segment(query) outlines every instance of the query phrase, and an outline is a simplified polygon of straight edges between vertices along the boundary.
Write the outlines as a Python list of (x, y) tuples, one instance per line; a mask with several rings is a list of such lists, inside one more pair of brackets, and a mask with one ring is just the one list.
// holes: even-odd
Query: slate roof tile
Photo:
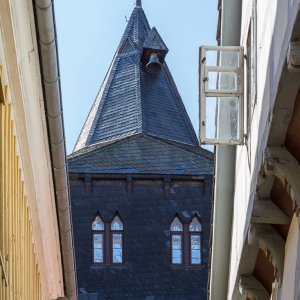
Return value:
[(144, 48), (148, 48), (165, 51), (168, 52), (168, 49), (158, 32), (154, 26), (151, 31), (149, 33), (143, 45)]
[(84, 152), (82, 151), (76, 152), (68, 157), (68, 165), (70, 173), (98, 173), (107, 174), (111, 173), (128, 174), (171, 174), (192, 175), (213, 174), (213, 156), (207, 151), (196, 146), (188, 146), (156, 137), (152, 137), (142, 134), (135, 135), (137, 136), (130, 137), (104, 145), (98, 144), (98, 147), (92, 147)]

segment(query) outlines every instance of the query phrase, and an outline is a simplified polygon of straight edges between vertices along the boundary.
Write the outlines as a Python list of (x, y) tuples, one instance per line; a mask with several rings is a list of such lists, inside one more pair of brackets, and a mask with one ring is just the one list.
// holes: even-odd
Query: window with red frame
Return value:
[(172, 260), (171, 258), (172, 264), (181, 265), (183, 262), (183, 250), (183, 225), (181, 221), (180, 221), (178, 217), (175, 217), (170, 227), (171, 233), (171, 246), (172, 252), (171, 250)]
[(105, 229), (104, 224), (100, 216), (98, 215), (97, 215), (94, 220), (92, 224), (92, 230), (93, 250), (93, 263), (98, 264), (104, 263), (104, 233), (105, 235), (104, 227)]
[(197, 266), (202, 264), (202, 226), (200, 221), (197, 216), (194, 216), (190, 223), (183, 223), (178, 216), (175, 216), (170, 226), (171, 238), (171, 263), (174, 265)]
[(116, 215), (111, 223), (111, 232), (112, 252), (112, 263), (115, 264), (119, 264), (123, 262), (123, 224), (119, 217), (117, 216)]
[(200, 222), (197, 217), (194, 217), (190, 223), (189, 226), (189, 235), (190, 255), (190, 264), (193, 265), (201, 265), (202, 263), (202, 226)]
[(104, 222), (99, 214), (97, 214), (92, 223), (93, 260), (93, 264), (97, 265), (98, 264), (108, 265), (113, 264), (123, 264), (123, 223), (118, 215), (114, 216), (111, 222)]

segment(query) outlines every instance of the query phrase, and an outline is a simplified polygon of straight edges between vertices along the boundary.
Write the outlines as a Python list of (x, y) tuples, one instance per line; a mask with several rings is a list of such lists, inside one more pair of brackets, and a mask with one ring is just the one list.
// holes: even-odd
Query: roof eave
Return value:
[(44, 97), (46, 105), (46, 119), (48, 130), (48, 135), (52, 165), (56, 203), (60, 237), (62, 262), (63, 262), (63, 274), (65, 290), (65, 299), (77, 300), (77, 284), (75, 263), (74, 246), (72, 229), (70, 200), (68, 176), (63, 118), (61, 98), (61, 92), (56, 33), (53, 0), (34, 0), (34, 10), (37, 33), (43, 89)]

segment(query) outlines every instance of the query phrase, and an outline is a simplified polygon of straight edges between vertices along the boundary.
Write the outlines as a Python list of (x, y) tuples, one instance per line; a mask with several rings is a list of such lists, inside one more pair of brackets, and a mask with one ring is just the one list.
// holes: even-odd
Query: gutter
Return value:
[(222, 11), (222, 0), (218, 0), (218, 21), (217, 28), (216, 39), (218, 43), (218, 46), (220, 46), (221, 33)]
[[(213, 220), (211, 258), (209, 285), (209, 300), (220, 300), (227, 299), (230, 269), (231, 250), (232, 228), (234, 200), (235, 178), (236, 146), (216, 146), (215, 169), (214, 203)], [(221, 0), (218, 5), (219, 13), (219, 22), (217, 35), (218, 43), (222, 46), (240, 46), (240, 29), (241, 25), (242, 1), (238, 0)]]
[(72, 226), (68, 172), (66, 153), (63, 119), (58, 55), (53, 0), (33, 0), (35, 19), (37, 31), (37, 36), (42, 77), (42, 81), (46, 110), (46, 118), (50, 148), (50, 154), (52, 162), (52, 169), (54, 180), (55, 195), (61, 248), (61, 256), (62, 258), (65, 298), (59, 298), (64, 299), (77, 300), (77, 284)]

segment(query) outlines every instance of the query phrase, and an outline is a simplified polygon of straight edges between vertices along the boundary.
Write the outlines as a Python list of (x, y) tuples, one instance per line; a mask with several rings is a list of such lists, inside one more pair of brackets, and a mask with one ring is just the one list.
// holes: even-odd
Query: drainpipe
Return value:
[(33, 0), (38, 42), (43, 89), (46, 111), (46, 120), (47, 124), (54, 182), (58, 222), (59, 229), (64, 282), (65, 298), (60, 299), (77, 300), (77, 286), (72, 225), (67, 163), (62, 109), (60, 80), (56, 34), (54, 14), (53, 0)]
[[(213, 229), (212, 246), (209, 300), (220, 300), (227, 299), (230, 267), (230, 258), (232, 231), (233, 210), (234, 200), (235, 178), (236, 146), (216, 146), (215, 171), (214, 203), (213, 222)], [(240, 46), (241, 11), (242, 7), (242, 1), (238, 0), (223, 0), (221, 10), (221, 27), (220, 46)]]

